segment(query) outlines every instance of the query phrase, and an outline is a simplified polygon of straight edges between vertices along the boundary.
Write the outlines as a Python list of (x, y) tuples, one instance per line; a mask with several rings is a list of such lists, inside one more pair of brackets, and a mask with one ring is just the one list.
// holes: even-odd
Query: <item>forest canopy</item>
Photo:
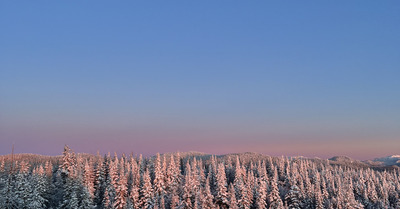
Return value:
[(198, 153), (182, 153), (158, 154), (152, 157), (107, 155), (76, 154), (66, 145), (61, 156), (20, 155), (10, 156), (0, 156), (0, 208), (27, 208), (31, 209), (50, 208), (54, 209), (79, 208), (97, 209), (168, 208), (191, 209), (216, 208), (260, 209), (269, 208), (391, 208), (400, 208), (400, 172), (398, 168), (387, 170), (379, 170), (363, 165), (347, 161), (339, 163), (328, 160), (303, 158), (275, 157), (251, 153), (217, 156)]

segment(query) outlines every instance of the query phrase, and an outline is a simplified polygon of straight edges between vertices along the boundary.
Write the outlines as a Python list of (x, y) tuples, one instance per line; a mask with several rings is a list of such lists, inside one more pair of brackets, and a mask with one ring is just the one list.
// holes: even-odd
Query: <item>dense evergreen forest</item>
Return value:
[(165, 154), (147, 158), (140, 156), (123, 156), (76, 154), (65, 145), (63, 155), (55, 157), (32, 155), (0, 156), (0, 208), (33, 209), (48, 208), (57, 209), (78, 208), (109, 209), (142, 208), (146, 209), (155, 208), (162, 209), (167, 208), (192, 209), (209, 208), (231, 209), (274, 208), (317, 208), (400, 208), (400, 172), (398, 168), (387, 170), (378, 170), (352, 163), (336, 164), (328, 160), (300, 158), (274, 157), (251, 153), (214, 156), (197, 153), (181, 153)]

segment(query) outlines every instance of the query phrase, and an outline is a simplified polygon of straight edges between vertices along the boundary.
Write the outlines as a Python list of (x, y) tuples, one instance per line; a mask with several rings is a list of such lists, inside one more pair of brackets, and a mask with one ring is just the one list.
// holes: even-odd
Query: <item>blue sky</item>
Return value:
[(216, 153), (252, 151), (275, 155), (299, 155), (328, 157), (337, 153), (358, 158), (365, 158), (393, 154), (400, 148), (400, 4), (396, 1), (337, 1), (333, 2), (311, 1), (246, 1), (122, 1), (118, 2), (96, 1), (74, 2), (34, 1), (0, 2), (0, 143), (0, 154), (9, 153), (11, 145), (15, 144), (17, 152), (31, 152), (45, 154), (58, 154), (65, 143), (80, 152), (110, 151), (146, 153), (195, 150)]

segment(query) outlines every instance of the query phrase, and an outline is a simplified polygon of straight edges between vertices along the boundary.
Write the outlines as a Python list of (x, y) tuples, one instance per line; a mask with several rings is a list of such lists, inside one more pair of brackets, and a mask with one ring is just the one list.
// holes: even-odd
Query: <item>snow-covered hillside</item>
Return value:
[(372, 161), (377, 162), (378, 162), (386, 166), (390, 166), (395, 165), (400, 166), (400, 155), (394, 155), (390, 156), (381, 158), (377, 158)]

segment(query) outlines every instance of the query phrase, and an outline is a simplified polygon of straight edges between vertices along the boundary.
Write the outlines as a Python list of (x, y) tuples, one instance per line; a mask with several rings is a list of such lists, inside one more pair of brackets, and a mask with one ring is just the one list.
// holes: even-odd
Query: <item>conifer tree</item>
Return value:
[(108, 191), (108, 187), (106, 187), (104, 192), (104, 196), (102, 200), (102, 205), (104, 209), (112, 209), (112, 204), (110, 200), (110, 196)]
[(245, 169), (242, 169), (239, 159), (238, 155), (236, 158), (235, 171), (234, 186), (236, 194), (236, 200), (237, 198), (239, 208), (244, 209), (248, 209), (250, 206), (250, 200), (248, 188), (245, 184), (245, 178), (247, 177), (246, 174)]
[(94, 209), (94, 203), (92, 198), (89, 192), (86, 187), (82, 187), (79, 194), (78, 195), (80, 199), (79, 205), (79, 209)]
[(219, 164), (217, 173), (216, 182), (217, 183), (216, 188), (216, 194), (215, 201), (217, 205), (221, 208), (228, 208), (228, 199), (227, 186), (225, 170), (224, 164), (220, 163), (222, 164)]
[(18, 171), (22, 174), (27, 174), (29, 171), (30, 167), (28, 163), (29, 162), (27, 162), (23, 160), (23, 161), (20, 162), (19, 166), (19, 170), (21, 171)]
[(214, 208), (215, 206), (213, 202), (213, 197), (211, 193), (210, 186), (210, 177), (209, 175), (206, 179), (205, 184), (202, 190), (202, 198), (200, 199), (202, 203), (202, 208)]
[(299, 209), (301, 208), (300, 199), (300, 190), (296, 185), (292, 185), (288, 193), (286, 194), (285, 199), (287, 205), (289, 209)]
[(165, 209), (165, 203), (166, 205), (165, 200), (164, 196), (166, 195), (162, 195), (161, 198), (161, 199), (159, 203), (159, 207), (157, 208), (161, 209)]
[(100, 208), (103, 206), (104, 199), (106, 196), (108, 199), (108, 192), (107, 195), (105, 193), (107, 185), (108, 167), (108, 161), (106, 156), (105, 155), (103, 159), (99, 157), (99, 159), (97, 163), (95, 178), (95, 183), (94, 185), (95, 189), (94, 202), (97, 207)]
[(238, 204), (236, 198), (236, 193), (234, 188), (232, 184), (230, 184), (228, 194), (229, 192), (229, 209), (239, 209)]
[(256, 200), (256, 207), (259, 209), (266, 209), (267, 207), (267, 184), (265, 180), (262, 179), (264, 178), (259, 178), (258, 187), (257, 185)]
[(5, 162), (3, 158), (0, 160), (0, 172), (4, 172), (5, 170)]
[(63, 155), (61, 168), (63, 169), (61, 171), (65, 179), (66, 176), (71, 176), (71, 177), (75, 176), (75, 172), (77, 167), (76, 157), (74, 152), (66, 145), (65, 144)]
[(94, 197), (95, 188), (94, 187), (94, 177), (93, 168), (91, 164), (90, 165), (88, 161), (85, 161), (84, 170), (84, 176), (83, 181), (84, 185), (87, 189), (87, 190), (92, 198)]
[[(123, 209), (126, 207), (127, 193), (127, 181), (125, 175), (122, 175), (124, 174), (120, 172), (119, 180), (118, 181), (116, 191), (116, 198), (114, 204), (114, 208), (117, 209)], [(120, 171), (122, 170), (121, 168)]]
[(179, 207), (179, 203), (180, 205), (179, 201), (179, 197), (176, 193), (172, 193), (174, 194), (171, 194), (171, 199), (170, 208), (173, 209), (178, 209)]
[(183, 195), (182, 208), (193, 208), (192, 203), (193, 193), (192, 195), (193, 183), (191, 173), (191, 168), (189, 162), (189, 160), (186, 165), (185, 183), (183, 189)]
[(315, 208), (318, 209), (322, 209), (324, 208), (324, 204), (322, 196), (323, 195), (319, 192), (321, 191), (319, 191), (315, 193), (315, 197), (316, 203)]
[(180, 203), (179, 202), (178, 192), (180, 181), (180, 171), (176, 164), (173, 154), (172, 156), (171, 154), (168, 168), (166, 172), (166, 192), (168, 195), (167, 204), (171, 205), (171, 207), (176, 207), (176, 205)]
[(272, 209), (282, 209), (283, 207), (283, 203), (280, 197), (279, 192), (279, 191), (277, 183), (277, 171), (275, 167), (274, 170), (274, 174), (272, 179), (271, 180), (271, 190), (269, 196), (269, 208)]
[(146, 169), (146, 170), (143, 174), (142, 186), (140, 192), (140, 207), (145, 209), (149, 209), (153, 207), (154, 207), (154, 197), (150, 176), (148, 169)]
[[(253, 173), (254, 167), (247, 172), (246, 185), (245, 184), (246, 191), (243, 195), (242, 203), (244, 207), (242, 208), (250, 208), (254, 199), (255, 185), (255, 179)], [(250, 167), (253, 167), (251, 162)]]
[[(65, 190), (63, 200), (63, 202), (60, 207), (60, 209), (64, 209), (77, 208), (79, 207), (79, 201), (78, 193), (79, 187), (76, 181), (75, 182), (73, 178), (68, 178), (66, 179)], [(73, 171), (71, 171), (66, 170), (70, 173)]]
[(160, 155), (161, 154), (157, 153), (156, 159), (154, 163), (155, 168), (154, 169), (154, 194), (157, 206), (160, 202), (165, 190), (164, 177), (165, 176), (164, 172), (162, 168), (161, 162)]
[(128, 207), (129, 209), (134, 208), (139, 208), (140, 206), (139, 192), (139, 188), (138, 186), (140, 185), (133, 184), (131, 190), (129, 194), (128, 203)]
[(28, 192), (30, 192), (28, 199), (29, 205), (28, 203), (29, 207), (27, 208), (37, 209), (46, 208), (46, 203), (49, 201), (45, 198), (47, 187), (47, 183), (45, 178), (44, 175), (33, 175), (29, 177), (29, 180), (31, 187)]

